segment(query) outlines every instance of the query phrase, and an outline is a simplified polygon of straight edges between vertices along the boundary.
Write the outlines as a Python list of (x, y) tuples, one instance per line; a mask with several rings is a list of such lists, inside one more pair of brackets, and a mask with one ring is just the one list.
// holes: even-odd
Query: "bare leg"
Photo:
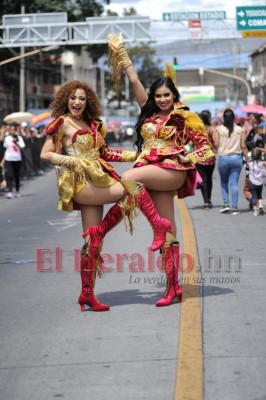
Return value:
[(80, 205), (82, 224), (83, 228), (83, 232), (88, 229), (88, 227), (95, 225), (99, 225), (101, 223), (103, 215), (103, 206), (90, 206), (84, 205)]
[(124, 172), (122, 175), (122, 179), (140, 182), (143, 183), (146, 189), (164, 192), (165, 191), (173, 191), (178, 189), (184, 184), (186, 177), (186, 172), (168, 169), (164, 169), (156, 166), (151, 165), (147, 165), (142, 167), (134, 168)]
[(112, 186), (108, 188), (100, 188), (93, 185), (94, 184), (90, 182), (75, 196), (75, 200), (78, 204), (83, 205), (97, 206), (116, 202), (119, 200), (127, 193), (125, 189), (122, 184), (118, 182)]

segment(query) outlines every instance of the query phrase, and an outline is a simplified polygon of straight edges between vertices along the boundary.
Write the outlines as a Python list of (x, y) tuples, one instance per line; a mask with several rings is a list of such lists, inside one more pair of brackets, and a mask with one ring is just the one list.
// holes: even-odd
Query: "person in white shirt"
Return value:
[[(252, 150), (251, 157), (252, 158), (249, 162), (249, 172), (250, 190), (252, 194), (252, 198), (251, 202), (253, 209), (253, 215), (255, 216), (264, 214), (263, 203), (262, 199), (263, 181), (263, 170), (266, 165), (266, 162), (262, 161), (262, 153), (261, 148), (257, 147)], [(258, 202), (258, 207), (256, 206)]]
[(22, 150), (25, 146), (25, 143), (22, 137), (18, 134), (17, 129), (15, 124), (10, 127), (10, 133), (5, 137), (3, 145), (5, 149), (4, 157), (1, 163), (3, 165), (5, 165), (8, 192), (6, 196), (9, 200), (14, 198), (13, 190), (14, 182), (15, 180), (15, 186), (16, 190), (15, 197), (20, 197), (20, 176), (22, 157)]

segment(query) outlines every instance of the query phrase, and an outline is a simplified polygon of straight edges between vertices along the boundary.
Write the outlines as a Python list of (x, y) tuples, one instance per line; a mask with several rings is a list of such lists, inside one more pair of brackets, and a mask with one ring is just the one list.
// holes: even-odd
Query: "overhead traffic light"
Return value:
[(174, 70), (178, 70), (179, 69), (179, 65), (178, 62), (177, 57), (173, 57), (173, 66)]

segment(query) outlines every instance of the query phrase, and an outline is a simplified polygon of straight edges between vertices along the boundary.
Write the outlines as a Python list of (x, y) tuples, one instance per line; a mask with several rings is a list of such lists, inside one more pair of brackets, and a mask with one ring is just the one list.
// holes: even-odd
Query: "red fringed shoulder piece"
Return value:
[(48, 136), (49, 134), (49, 136), (54, 134), (62, 124), (64, 122), (64, 118), (62, 117), (60, 117), (54, 120), (47, 126), (45, 131)]

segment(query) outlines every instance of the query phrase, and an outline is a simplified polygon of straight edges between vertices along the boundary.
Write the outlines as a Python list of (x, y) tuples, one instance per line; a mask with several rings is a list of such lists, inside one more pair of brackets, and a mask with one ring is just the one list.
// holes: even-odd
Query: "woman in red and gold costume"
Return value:
[[(109, 149), (105, 142), (105, 128), (99, 117), (101, 113), (101, 106), (97, 96), (93, 89), (85, 82), (75, 80), (66, 83), (59, 89), (51, 105), (52, 114), (55, 119), (46, 129), (47, 138), (41, 153), (41, 158), (56, 165), (59, 200), (58, 209), (67, 211), (80, 208), (84, 234), (86, 241), (81, 251), (81, 273), (82, 289), (78, 300), (81, 307), (81, 311), (85, 311), (85, 304), (89, 305), (94, 311), (109, 311), (109, 305), (102, 304), (98, 301), (93, 292), (96, 274), (101, 275), (100, 251), (105, 233), (111, 229), (124, 218), (128, 219), (132, 234), (132, 221), (137, 206), (144, 213), (153, 228), (155, 235), (151, 248), (154, 252), (166, 242), (166, 233), (173, 231), (170, 221), (160, 217), (155, 208), (150, 196), (141, 183), (122, 180), (108, 162), (133, 162), (137, 156), (137, 151)], [(116, 203), (108, 212), (103, 220), (103, 204)]]
[[(118, 36), (114, 34), (108, 34), (109, 64), (113, 72), (114, 88), (118, 88), (123, 68), (131, 84), (136, 99), (141, 109), (140, 115), (136, 125), (137, 137), (135, 144), (139, 153), (138, 157), (134, 164), (133, 168), (123, 174), (121, 178), (142, 182), (148, 190), (160, 215), (169, 220), (175, 229), (174, 197), (177, 193), (178, 198), (194, 195), (195, 180), (196, 174), (195, 163), (206, 160), (214, 155), (203, 124), (198, 115), (190, 111), (188, 107), (180, 101), (180, 95), (175, 84), (175, 72), (170, 64), (166, 62), (166, 69), (163, 78), (157, 79), (151, 86), (147, 94), (124, 47), (122, 33)], [(182, 289), (178, 282), (179, 254), (179, 244), (174, 235), (169, 234), (166, 242), (162, 247), (162, 262), (166, 272), (167, 282), (167, 287), (163, 298), (156, 302), (156, 306), (169, 306), (175, 298), (182, 302)], [(191, 142), (194, 150), (190, 152)]]

